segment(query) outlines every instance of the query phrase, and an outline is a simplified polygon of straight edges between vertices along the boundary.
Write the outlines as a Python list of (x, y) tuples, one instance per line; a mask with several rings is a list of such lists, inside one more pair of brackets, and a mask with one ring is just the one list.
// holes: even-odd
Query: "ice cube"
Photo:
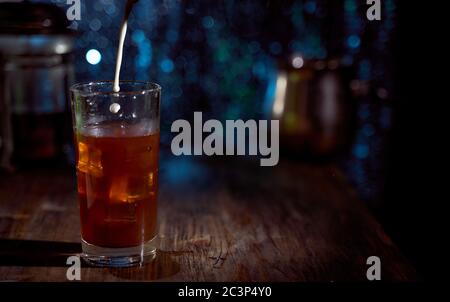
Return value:
[(144, 175), (138, 177), (137, 176), (131, 177), (129, 179), (128, 188), (127, 186), (128, 194), (128, 199), (131, 201), (135, 201), (144, 199), (149, 197), (151, 187), (149, 185), (150, 180), (149, 180), (148, 176)]
[(81, 142), (79, 142), (78, 145), (78, 164), (77, 166), (78, 170), (84, 173), (87, 173), (87, 168), (89, 160), (88, 152), (88, 148), (87, 145)]
[(148, 179), (148, 183), (151, 189), (154, 185), (154, 174), (155, 173), (151, 172), (150, 171)]
[(100, 178), (103, 174), (102, 158), (102, 154), (101, 150), (92, 147), (89, 153), (89, 173)]
[(88, 145), (82, 142), (78, 142), (78, 151), (79, 157), (77, 167), (79, 171), (89, 174), (96, 177), (101, 177), (103, 174), (103, 168), (101, 160), (101, 151), (95, 148), (91, 147), (89, 149)]
[(111, 202), (115, 203), (120, 202), (133, 203), (140, 200), (147, 198), (154, 194), (155, 186), (155, 182), (153, 173), (149, 173), (148, 175), (144, 176), (140, 176), (116, 177), (112, 183), (110, 189), (109, 194), (109, 198)]
[(109, 194), (109, 203), (107, 207), (107, 216), (104, 220), (108, 223), (135, 223), (137, 218), (136, 214), (136, 210), (137, 204), (131, 201), (127, 190), (129, 182), (127, 176), (118, 176), (113, 179), (110, 187)]
[(128, 195), (127, 191), (128, 183), (127, 177), (117, 177), (115, 178), (114, 178), (111, 184), (109, 192), (109, 198), (111, 202), (128, 202)]

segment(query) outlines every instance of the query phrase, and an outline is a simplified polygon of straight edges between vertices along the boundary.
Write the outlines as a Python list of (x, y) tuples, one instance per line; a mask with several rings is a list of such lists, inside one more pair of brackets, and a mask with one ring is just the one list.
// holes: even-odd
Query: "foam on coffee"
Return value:
[(157, 134), (159, 131), (159, 119), (143, 119), (136, 123), (131, 123), (125, 124), (121, 122), (104, 122), (94, 123), (88, 124), (82, 127), (79, 131), (82, 135), (92, 137), (108, 137), (112, 138), (123, 137), (135, 137), (151, 135)]

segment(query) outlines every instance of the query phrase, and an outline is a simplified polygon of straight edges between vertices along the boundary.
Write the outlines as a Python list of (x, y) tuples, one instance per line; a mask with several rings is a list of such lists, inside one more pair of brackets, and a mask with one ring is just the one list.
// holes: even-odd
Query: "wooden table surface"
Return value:
[[(320, 166), (282, 161), (276, 168), (260, 167), (254, 161), (212, 162), (195, 161), (190, 158), (166, 158), (160, 167), (159, 222), (160, 246), (156, 259), (143, 267), (117, 269), (82, 266), (81, 281), (144, 281), (148, 280), (167, 281), (315, 281), (366, 280), (367, 258), (374, 255), (381, 258), (382, 280), (416, 280), (416, 273), (358, 198), (339, 170), (333, 165)], [(73, 169), (66, 168), (35, 169), (0, 175), (0, 280), (41, 281), (66, 281), (66, 257), (80, 253), (79, 234), (79, 217)]]

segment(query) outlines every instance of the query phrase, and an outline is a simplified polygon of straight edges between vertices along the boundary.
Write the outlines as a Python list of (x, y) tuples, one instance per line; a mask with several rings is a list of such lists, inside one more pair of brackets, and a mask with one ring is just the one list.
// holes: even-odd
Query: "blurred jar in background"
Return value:
[(269, 83), (269, 87), (267, 95), (269, 106), (268, 116), (273, 119), (278, 119), (280, 123), (280, 149), (283, 153), (305, 158), (324, 159), (333, 158), (346, 149), (351, 143), (355, 128), (355, 103), (350, 86), (351, 78), (349, 69), (342, 66), (338, 60), (306, 60), (300, 55), (293, 55), (290, 59), (279, 63), (277, 74), (273, 83)]
[(71, 144), (71, 118), (68, 105), (68, 89), (73, 81), (74, 73), (72, 61), (72, 52), (74, 44), (74, 33), (67, 28), (69, 24), (64, 11), (54, 5), (38, 3), (20, 2), (22, 3), (0, 3), (0, 141), (0, 166), (4, 168), (11, 168), (16, 165), (47, 160), (64, 161)]

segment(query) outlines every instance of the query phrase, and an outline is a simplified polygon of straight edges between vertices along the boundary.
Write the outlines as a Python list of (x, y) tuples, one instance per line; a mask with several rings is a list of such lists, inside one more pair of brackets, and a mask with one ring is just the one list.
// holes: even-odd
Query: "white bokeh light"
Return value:
[(304, 64), (304, 61), (302, 57), (300, 56), (295, 56), (292, 60), (292, 66), (297, 69), (301, 68)]
[(101, 54), (98, 50), (94, 49), (90, 49), (86, 54), (86, 59), (88, 62), (89, 63), (93, 65), (97, 65), (101, 60), (102, 58)]

